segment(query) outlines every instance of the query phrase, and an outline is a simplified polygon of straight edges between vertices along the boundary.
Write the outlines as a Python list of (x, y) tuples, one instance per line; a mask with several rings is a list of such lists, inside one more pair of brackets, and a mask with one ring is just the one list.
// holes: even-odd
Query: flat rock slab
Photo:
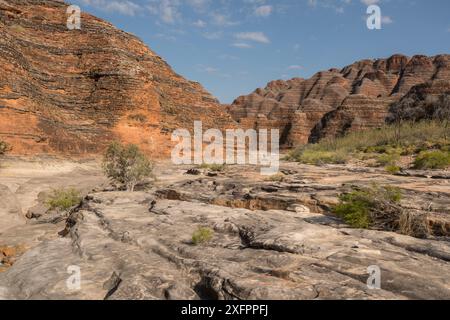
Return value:
[[(30, 299), (268, 299), (391, 299), (397, 298), (450, 299), (450, 266), (449, 261), (450, 243), (442, 241), (421, 240), (392, 233), (342, 228), (313, 223), (310, 214), (298, 214), (294, 212), (275, 210), (265, 211), (228, 208), (209, 204), (172, 200), (158, 200), (149, 211), (154, 196), (144, 192), (110, 192), (92, 194), (81, 210), (70, 218), (76, 221), (67, 237), (47, 240), (25, 253), (12, 268), (0, 274), (1, 298)], [(367, 268), (374, 264), (381, 268), (381, 290), (370, 290), (367, 285)], [(191, 236), (200, 227), (210, 228), (214, 233), (211, 241), (200, 245), (192, 245)], [(66, 283), (70, 276), (68, 266), (78, 266), (81, 273), (80, 289), (71, 290)]]

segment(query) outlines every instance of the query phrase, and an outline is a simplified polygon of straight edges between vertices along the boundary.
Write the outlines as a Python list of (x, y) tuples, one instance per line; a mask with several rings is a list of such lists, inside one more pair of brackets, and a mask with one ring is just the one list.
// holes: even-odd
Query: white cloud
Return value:
[(262, 32), (243, 32), (235, 34), (235, 38), (239, 40), (244, 40), (251, 41), (268, 44), (270, 41), (268, 37)]
[(150, 0), (147, 9), (153, 14), (159, 17), (163, 22), (168, 24), (172, 24), (181, 19), (181, 14), (178, 9), (180, 4), (178, 0)]
[(197, 27), (202, 28), (206, 27), (207, 23), (204, 21), (200, 19), (196, 21), (192, 24)]
[[(345, 12), (345, 6), (350, 5), (352, 1), (353, 0), (308, 0), (308, 5), (311, 7), (316, 8), (316, 7), (335, 10), (335, 12), (341, 14)], [(376, 0), (370, 0), (373, 1), (378, 1)]]
[(361, 2), (367, 6), (373, 5), (378, 3), (381, 1), (379, 0), (361, 0)]
[(250, 44), (242, 42), (235, 42), (237, 43), (233, 43), (232, 46), (239, 48), (246, 49), (252, 48), (252, 46)]
[(303, 68), (302, 66), (298, 65), (292, 65), (287, 68), (289, 70), (302, 70)]
[(91, 6), (110, 12), (114, 12), (130, 16), (134, 16), (141, 8), (139, 5), (131, 1), (126, 0), (122, 1), (118, 1), (114, 0), (115, 1), (99, 0), (82, 0), (82, 3), (86, 5)]
[(238, 22), (234, 21), (233, 21), (226, 15), (218, 13), (213, 13), (211, 14), (212, 22), (215, 25), (224, 27), (229, 26), (233, 26), (239, 24)]
[(270, 5), (262, 5), (264, 6), (260, 6), (255, 9), (254, 14), (257, 16), (263, 17), (267, 17), (270, 16), (273, 10), (273, 7)]
[(187, 0), (188, 5), (189, 5), (198, 11), (203, 12), (206, 10), (210, 2), (210, 0)]

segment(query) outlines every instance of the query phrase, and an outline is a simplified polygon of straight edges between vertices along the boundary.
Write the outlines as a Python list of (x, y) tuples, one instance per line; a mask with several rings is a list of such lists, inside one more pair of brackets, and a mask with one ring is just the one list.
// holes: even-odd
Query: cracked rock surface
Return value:
[[(203, 173), (188, 176), (185, 169), (162, 164), (157, 168), (158, 182), (148, 190), (131, 193), (114, 191), (91, 191), (79, 209), (60, 222), (38, 224), (32, 220), (9, 229), (0, 234), (0, 245), (24, 244), (27, 248), (9, 268), (0, 273), (0, 298), (17, 299), (450, 299), (450, 245), (448, 238), (435, 236), (428, 239), (418, 239), (390, 232), (353, 229), (326, 213), (326, 206), (336, 195), (355, 174), (345, 170), (331, 167), (320, 168), (283, 164), (287, 179), (279, 183), (256, 177), (258, 170), (242, 167), (231, 167), (216, 177), (209, 177)], [(374, 180), (393, 179), (404, 188), (407, 197), (414, 199), (424, 183), (436, 194), (421, 196), (423, 202), (429, 197), (435, 211), (446, 217), (450, 196), (446, 180), (417, 180), (417, 178), (384, 176), (377, 173), (358, 173), (359, 184)], [(377, 264), (381, 269), (381, 290), (372, 290), (367, 287), (368, 267)], [(196, 245), (192, 244), (192, 234), (201, 227), (214, 230), (210, 241)], [(79, 266), (81, 283), (79, 289), (67, 287), (69, 266)], [(257, 199), (267, 198), (280, 199), (276, 206), (269, 207)], [(254, 199), (253, 205), (245, 204), (244, 199)], [(234, 185), (229, 185), (229, 179), (233, 179)]]

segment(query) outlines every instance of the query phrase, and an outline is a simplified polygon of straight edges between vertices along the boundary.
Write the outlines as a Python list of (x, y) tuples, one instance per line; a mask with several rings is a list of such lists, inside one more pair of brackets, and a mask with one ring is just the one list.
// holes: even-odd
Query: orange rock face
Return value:
[(450, 86), (450, 55), (440, 55), (435, 57), (415, 56), (411, 58), (401, 55), (395, 55), (387, 59), (371, 60), (365, 60), (357, 62), (340, 70), (333, 69), (315, 74), (312, 78), (306, 80), (298, 78), (286, 81), (279, 80), (269, 83), (266, 88), (260, 88), (248, 96), (241, 96), (229, 107), (229, 111), (235, 120), (245, 127), (252, 128), (262, 127), (271, 128), (279, 128), (282, 133), (282, 144), (290, 146), (314, 142), (324, 137), (340, 135), (350, 131), (361, 130), (372, 127), (377, 127), (384, 123), (389, 114), (390, 106), (412, 91), (426, 83), (438, 90), (440, 94), (445, 94)]
[(110, 141), (115, 140), (138, 144), (148, 153), (156, 157), (166, 156), (170, 150), (171, 131), (178, 128), (192, 129), (194, 120), (202, 120), (205, 127), (221, 128), (232, 125), (233, 121), (216, 99), (203, 89), (201, 85), (187, 80), (175, 73), (166, 62), (149, 49), (135, 36), (119, 30), (107, 22), (83, 13), (81, 30), (68, 30), (66, 12), (68, 5), (61, 1), (51, 0), (36, 1), (10, 0), (0, 0), (0, 64), (2, 68), (0, 75), (0, 139), (10, 143), (14, 154), (37, 154), (41, 153), (62, 155), (83, 156), (101, 153)]

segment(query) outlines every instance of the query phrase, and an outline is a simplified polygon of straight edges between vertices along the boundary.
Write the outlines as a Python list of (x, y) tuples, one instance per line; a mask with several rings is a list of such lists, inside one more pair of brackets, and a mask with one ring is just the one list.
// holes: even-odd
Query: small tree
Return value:
[(123, 145), (117, 142), (113, 142), (108, 148), (105, 154), (103, 162), (103, 168), (107, 177), (118, 183), (125, 185), (128, 191), (134, 191), (135, 186), (144, 179), (152, 175), (153, 168), (153, 164), (140, 150), (138, 146), (131, 144), (127, 145)]

